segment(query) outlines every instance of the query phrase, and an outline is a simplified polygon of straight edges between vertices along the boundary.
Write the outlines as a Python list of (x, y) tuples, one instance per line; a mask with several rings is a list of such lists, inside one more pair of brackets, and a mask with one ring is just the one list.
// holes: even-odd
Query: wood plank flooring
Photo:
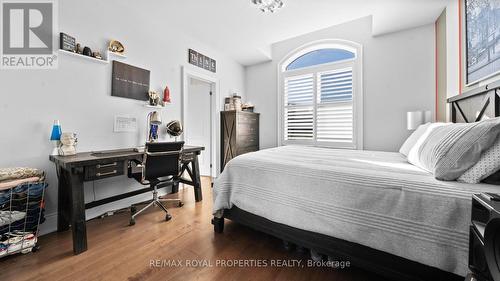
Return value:
[[(320, 267), (281, 267), (273, 266), (261, 267), (221, 266), (222, 261), (227, 263), (237, 260), (265, 260), (269, 266), (271, 260), (301, 260), (302, 264), (306, 263), (307, 254), (286, 251), (279, 240), (234, 223), (226, 222), (224, 234), (215, 234), (210, 223), (212, 202), (209, 178), (202, 178), (204, 201), (195, 203), (192, 188), (181, 189), (178, 194), (171, 196), (181, 198), (185, 204), (183, 208), (169, 207), (173, 219), (168, 222), (163, 221), (165, 214), (156, 208), (138, 216), (134, 227), (128, 227), (129, 212), (119, 213), (113, 216), (89, 221), (87, 225), (89, 250), (75, 257), (72, 252), (71, 232), (53, 233), (39, 238), (40, 251), (25, 255), (19, 255), (0, 259), (0, 280), (69, 280), (73, 281), (86, 280), (220, 280), (280, 280), (293, 281), (297, 280), (374, 281), (382, 279), (372, 274), (356, 268), (336, 269)], [(159, 266), (151, 265), (159, 262)], [(202, 263), (197, 266), (196, 261)]]

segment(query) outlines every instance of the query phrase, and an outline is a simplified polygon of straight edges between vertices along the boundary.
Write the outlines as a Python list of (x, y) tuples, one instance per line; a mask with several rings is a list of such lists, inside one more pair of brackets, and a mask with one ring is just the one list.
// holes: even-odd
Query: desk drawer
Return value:
[(85, 181), (96, 180), (115, 176), (124, 175), (124, 161), (115, 161), (113, 162), (105, 162), (94, 165), (85, 167)]
[(188, 163), (194, 161), (194, 160), (196, 157), (197, 156), (195, 152), (187, 152), (189, 153), (183, 152), (181, 156), (181, 161), (184, 163)]

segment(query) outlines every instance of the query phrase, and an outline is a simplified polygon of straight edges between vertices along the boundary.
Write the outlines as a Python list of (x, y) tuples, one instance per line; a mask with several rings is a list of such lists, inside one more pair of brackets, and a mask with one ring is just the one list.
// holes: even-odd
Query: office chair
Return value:
[[(128, 167), (128, 177), (136, 179), (141, 184), (150, 186), (153, 192), (153, 199), (143, 208), (137, 212), (134, 205), (131, 206), (131, 214), (130, 225), (135, 225), (135, 217), (148, 208), (155, 205), (161, 208), (166, 214), (165, 220), (168, 221), (172, 218), (167, 209), (161, 202), (177, 202), (179, 207), (183, 207), (183, 203), (178, 199), (159, 199), (157, 189), (163, 187), (170, 185), (178, 184), (180, 175), (180, 161), (184, 142), (165, 142), (161, 143), (147, 142), (145, 148), (145, 150), (142, 162), (137, 160), (130, 160)], [(136, 164), (135, 168), (140, 168), (141, 172), (134, 173), (133, 164)]]

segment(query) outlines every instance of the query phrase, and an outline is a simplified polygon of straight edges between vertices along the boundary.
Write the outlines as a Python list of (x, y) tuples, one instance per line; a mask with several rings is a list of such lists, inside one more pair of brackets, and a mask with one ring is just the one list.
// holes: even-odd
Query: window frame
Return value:
[[(278, 117), (278, 138), (277, 142), (279, 146), (286, 145), (303, 145), (350, 149), (363, 149), (363, 106), (362, 47), (360, 44), (350, 41), (334, 39), (328, 39), (311, 43), (298, 48), (289, 53), (278, 65)], [(353, 83), (353, 143), (328, 142), (316, 140), (317, 128), (317, 107), (318, 109), (317, 97), (318, 75), (337, 69), (347, 68), (352, 67)], [(285, 140), (285, 120), (284, 115), (285, 111), (284, 96), (284, 85), (286, 77), (305, 75), (308, 74), (313, 74), (314, 80), (314, 103), (313, 101), (314, 113), (313, 140)], [(356, 55), (353, 59), (349, 59), (306, 67), (287, 71), (286, 67), (298, 58), (310, 52), (321, 49), (342, 49), (352, 52)]]

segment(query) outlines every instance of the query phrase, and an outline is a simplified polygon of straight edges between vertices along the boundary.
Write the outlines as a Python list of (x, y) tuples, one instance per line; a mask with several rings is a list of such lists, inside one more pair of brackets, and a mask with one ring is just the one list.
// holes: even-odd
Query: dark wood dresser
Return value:
[(226, 164), (233, 158), (239, 155), (259, 150), (259, 113), (239, 111), (221, 111), (221, 172), (222, 172)]

